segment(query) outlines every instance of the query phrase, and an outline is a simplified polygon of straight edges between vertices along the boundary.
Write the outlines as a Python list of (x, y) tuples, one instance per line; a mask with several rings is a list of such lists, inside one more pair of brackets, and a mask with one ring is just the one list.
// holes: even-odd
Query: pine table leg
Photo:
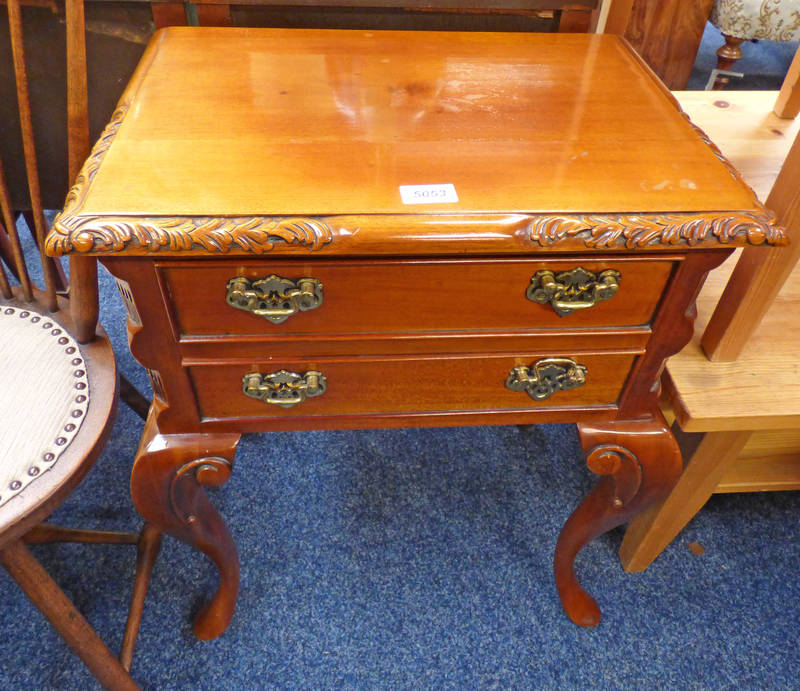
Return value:
[(653, 506), (631, 521), (620, 549), (620, 557), (625, 571), (634, 572), (645, 570), (676, 536), (702, 507), (714, 491), (728, 467), (736, 460), (752, 432), (748, 431), (705, 432), (702, 439), (690, 458), (677, 484), (664, 501)]

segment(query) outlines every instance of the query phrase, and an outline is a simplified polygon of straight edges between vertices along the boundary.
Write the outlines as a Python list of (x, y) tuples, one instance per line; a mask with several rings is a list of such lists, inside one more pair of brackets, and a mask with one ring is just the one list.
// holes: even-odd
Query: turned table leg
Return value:
[(575, 557), (586, 544), (600, 535), (625, 522), (667, 495), (679, 477), (681, 470), (681, 456), (676, 442), (662, 416), (659, 414), (651, 420), (578, 424), (578, 428), (588, 467), (601, 476), (596, 485), (567, 520), (558, 538), (554, 560), (555, 580), (564, 609), (572, 621), (583, 626), (593, 626), (600, 622), (601, 614), (597, 603), (580, 585), (575, 575), (573, 565)]
[[(717, 51), (717, 69), (723, 71), (730, 71), (734, 65), (742, 56), (741, 45), (744, 41), (744, 39), (732, 36), (727, 34), (723, 34), (725, 42)], [(713, 90), (719, 90), (725, 87), (730, 81), (729, 77), (721, 75), (717, 77), (713, 86)]]
[(144, 519), (156, 529), (169, 534), (191, 545), (211, 558), (219, 571), (220, 579), (217, 591), (195, 618), (194, 632), (201, 640), (210, 640), (222, 634), (230, 623), (235, 607), (239, 583), (239, 565), (236, 547), (223, 519), (211, 503), (203, 488), (220, 486), (229, 478), (239, 434), (160, 434), (152, 412), (147, 421), (131, 475), (131, 494), (135, 506)]

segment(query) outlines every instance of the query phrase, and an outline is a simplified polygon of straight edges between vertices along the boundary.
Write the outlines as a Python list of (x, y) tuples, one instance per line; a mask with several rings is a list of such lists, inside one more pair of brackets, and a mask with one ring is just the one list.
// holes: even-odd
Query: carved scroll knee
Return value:
[(239, 584), (239, 567), (237, 550), (225, 522), (207, 497), (204, 487), (218, 487), (230, 477), (232, 460), (239, 435), (158, 435), (152, 420), (148, 420), (143, 440), (131, 476), (131, 491), (134, 504), (143, 517), (157, 528), (195, 547), (210, 557), (219, 571), (220, 581), (216, 593), (195, 618), (194, 630), (199, 639), (210, 640), (224, 632), (233, 616)]
[(574, 573), (574, 559), (586, 544), (600, 535), (625, 522), (665, 496), (675, 484), (681, 472), (681, 459), (677, 444), (660, 414), (652, 420), (578, 425), (588, 468), (600, 476), (600, 480), (567, 520), (559, 536), (554, 557), (554, 568), (556, 583), (565, 611), (574, 623), (584, 626), (593, 626), (600, 622), (601, 614), (596, 601), (580, 585)]

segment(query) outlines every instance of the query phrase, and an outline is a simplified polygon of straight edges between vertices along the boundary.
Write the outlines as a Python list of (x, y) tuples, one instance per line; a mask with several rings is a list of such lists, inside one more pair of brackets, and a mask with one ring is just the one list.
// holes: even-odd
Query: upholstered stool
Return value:
[[(717, 51), (718, 59), (717, 69), (729, 71), (742, 56), (741, 45), (743, 41), (757, 39), (775, 41), (800, 41), (800, 4), (794, 0), (715, 0), (708, 20), (722, 32), (726, 43)], [(728, 77), (719, 76), (714, 85), (715, 90), (721, 88), (730, 81)]]

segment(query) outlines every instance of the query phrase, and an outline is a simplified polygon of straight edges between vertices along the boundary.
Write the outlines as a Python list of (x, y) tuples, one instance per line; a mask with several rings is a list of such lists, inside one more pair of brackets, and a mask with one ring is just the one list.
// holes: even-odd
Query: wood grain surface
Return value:
[(713, 0), (635, 0), (624, 34), (638, 52), (670, 89), (685, 89), (692, 71)]
[[(360, 358), (277, 359), (267, 362), (191, 367), (190, 372), (197, 391), (201, 415), (208, 418), (282, 418), (313, 415), (352, 415), (378, 413), (442, 412), (447, 411), (532, 410), (554, 407), (615, 404), (634, 357), (634, 353), (578, 353), (555, 350), (549, 353), (534, 352), (514, 355), (474, 354), (467, 356), (452, 356)], [(547, 400), (535, 401), (526, 393), (507, 389), (505, 383), (511, 368), (530, 364), (547, 357), (567, 357), (587, 366), (586, 384), (578, 388), (556, 392)], [(327, 391), (287, 409), (245, 396), (242, 391), (242, 377), (249, 372), (271, 373), (283, 369), (300, 373), (312, 370), (321, 371), (327, 378)]]
[(127, 116), (92, 183), (84, 205), (84, 212), (166, 215), (408, 213), (397, 190), (400, 184), (454, 183), (459, 203), (426, 205), (423, 211), (688, 211), (752, 208), (752, 200), (674, 108), (665, 107), (667, 97), (658, 83), (640, 69), (618, 37), (581, 35), (382, 32), (195, 28), (168, 28), (154, 39), (157, 50), (137, 89), (135, 109)]
[(697, 125), (704, 130), (736, 168), (762, 201), (766, 200), (791, 145), (800, 131), (800, 119), (783, 119), (770, 112), (777, 95), (775, 91), (726, 91), (722, 93), (713, 93), (705, 91), (681, 91), (674, 93), (682, 108)]
[[(800, 300), (800, 271), (793, 272), (775, 299), (760, 326), (750, 337), (737, 362), (709, 363), (700, 346), (700, 338), (739, 256), (735, 255), (710, 275), (698, 300), (698, 316), (694, 339), (682, 352), (669, 360), (666, 371), (666, 381), (679, 422), (685, 431), (704, 431), (750, 429), (778, 429), (796, 426), (800, 416), (800, 384), (794, 374), (799, 333), (795, 307)], [(681, 103), (704, 128), (743, 173), (747, 181), (754, 181), (760, 195), (766, 197), (800, 128), (800, 122), (781, 120), (770, 112), (776, 92), (728, 92), (716, 95), (689, 92), (677, 95)], [(730, 105), (720, 108), (713, 103), (721, 99)]]
[(715, 489), (715, 493), (727, 493), (742, 492), (800, 490), (800, 455), (797, 447), (793, 453), (783, 455), (771, 454), (760, 457), (753, 457), (739, 458), (726, 470)]
[[(573, 329), (592, 326), (648, 325), (674, 263), (669, 258), (652, 260), (621, 258), (598, 261), (577, 257), (567, 260), (499, 260), (322, 261), (244, 262), (226, 261), (159, 264), (175, 312), (178, 334), (252, 334), (273, 335), (322, 333), (327, 334), (386, 332), (490, 331), (495, 330)], [(295, 280), (304, 277), (317, 278), (324, 288), (323, 304), (313, 310), (298, 312), (279, 325), (225, 303), (226, 283), (233, 277), (263, 278), (274, 274)], [(535, 272), (548, 269), (556, 273), (571, 270), (580, 266), (595, 273), (611, 268), (620, 271), (619, 290), (611, 299), (561, 317), (547, 304), (540, 304), (525, 297)]]
[(800, 137), (792, 145), (767, 199), (766, 203), (779, 219), (794, 243), (778, 252), (771, 247), (762, 252), (743, 251), (701, 339), (701, 345), (707, 357), (713, 361), (733, 361), (741, 355), (748, 339), (757, 330), (766, 313), (771, 307), (775, 297), (797, 264), (800, 256), (800, 190), (797, 183), (800, 172)]
[(796, 306), (800, 300), (800, 271), (795, 270), (775, 299), (760, 326), (751, 336), (739, 359), (733, 362), (709, 363), (700, 346), (700, 335), (732, 268), (735, 258), (710, 276), (698, 301), (698, 318), (694, 339), (681, 353), (669, 360), (665, 376), (665, 384), (670, 392), (677, 419), (684, 431), (691, 432), (744, 429), (777, 429), (795, 426), (800, 420), (800, 379), (796, 376), (797, 346), (799, 334)]

